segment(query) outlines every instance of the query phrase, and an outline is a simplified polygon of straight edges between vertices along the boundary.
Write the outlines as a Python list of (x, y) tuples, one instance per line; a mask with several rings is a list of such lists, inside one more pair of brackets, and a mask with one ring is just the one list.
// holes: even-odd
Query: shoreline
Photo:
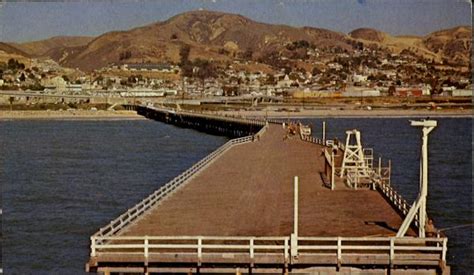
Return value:
[(473, 118), (473, 110), (396, 110), (390, 109), (392, 110), (303, 110), (298, 112), (252, 111), (218, 111), (217, 114), (231, 116), (242, 116), (256, 118), (256, 117), (261, 118), (267, 117), (272, 119), (299, 118), (303, 119), (304, 118), (412, 118), (434, 117), (457, 118)]
[[(258, 118), (282, 119), (289, 118), (294, 119), (317, 118), (419, 118), (428, 117), (461, 118), (474, 118), (473, 110), (392, 110), (303, 110), (299, 112), (253, 111), (230, 111), (204, 112), (205, 113), (224, 116)], [(0, 111), (0, 121), (25, 120), (145, 120), (146, 118), (137, 114), (135, 111), (127, 111), (123, 110), (119, 111), (99, 110), (95, 111), (89, 110), (67, 110), (63, 111), (55, 110), (17, 110), (11, 111)]]
[(0, 121), (25, 120), (144, 120), (145, 118), (139, 115), (134, 111), (111, 111), (99, 110), (95, 111), (87, 110), (62, 111), (52, 110), (16, 110), (12, 111), (0, 111)]

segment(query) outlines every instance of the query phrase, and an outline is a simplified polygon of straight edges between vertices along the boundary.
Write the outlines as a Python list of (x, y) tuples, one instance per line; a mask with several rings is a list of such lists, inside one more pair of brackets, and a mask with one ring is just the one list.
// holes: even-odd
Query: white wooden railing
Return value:
[[(411, 207), (407, 201), (390, 185), (384, 182), (383, 182), (377, 186), (382, 192), (384, 195), (392, 204), (394, 206), (404, 215), (402, 216), (406, 216), (409, 211)], [(418, 214), (416, 214), (415, 217), (414, 222), (417, 227), (418, 225)]]
[(247, 136), (230, 140), (207, 156), (179, 175), (144, 199), (140, 202), (112, 221), (107, 225), (99, 229), (92, 237), (96, 238), (99, 237), (105, 237), (117, 234), (119, 232), (136, 220), (145, 213), (179, 188), (183, 186), (193, 177), (208, 166), (211, 163), (232, 147), (241, 144), (254, 141), (256, 136), (258, 137), (262, 135), (268, 126), (266, 125), (254, 136)]
[(245, 118), (234, 117), (230, 116), (224, 116), (201, 113), (189, 111), (177, 110), (164, 108), (160, 107), (161, 108), (150, 106), (142, 106), (140, 107), (147, 108), (157, 111), (162, 112), (181, 115), (189, 115), (195, 117), (200, 117), (213, 119), (217, 119), (225, 121), (243, 123), (251, 125), (259, 126), (263, 126), (266, 124), (265, 120)]
[[(179, 255), (194, 256), (199, 260), (206, 256), (212, 257), (233, 258), (237, 255), (247, 256), (251, 259), (260, 256), (284, 256), (285, 262), (290, 263), (292, 258), (298, 256), (332, 256), (340, 262), (346, 256), (358, 256), (367, 258), (380, 259), (385, 256), (389, 263), (398, 260), (406, 259), (407, 254), (414, 255), (419, 262), (428, 259), (435, 262), (446, 262), (447, 238), (375, 237), (296, 237), (297, 255), (291, 255), (290, 242), (290, 237), (223, 237), (201, 236), (136, 236), (108, 237), (91, 237), (91, 257), (120, 255), (122, 257), (126, 255), (142, 256), (146, 259), (151, 256), (170, 255)], [(348, 257), (343, 263), (350, 263)]]
[(321, 145), (325, 145), (323, 143), (323, 140), (319, 138), (316, 138), (312, 136), (303, 136), (302, 139), (303, 141), (307, 141), (313, 143)]
[[(405, 217), (411, 207), (411, 206), (390, 184), (391, 166), (389, 162), (389, 167), (381, 167), (379, 163), (379, 168), (371, 168), (371, 172), (369, 176), (372, 181), (376, 184), (376, 188), (379, 188), (384, 196), (390, 201), (393, 206), (398, 209)], [(330, 146), (334, 144), (334, 140), (328, 140), (324, 143), (322, 139), (309, 136), (307, 136), (302, 139), (306, 141), (321, 145)], [(358, 185), (357, 177), (355, 177), (349, 173), (345, 176), (347, 176), (347, 181), (354, 186)], [(328, 162), (331, 159), (329, 153), (325, 150), (325, 157)], [(340, 168), (334, 167), (335, 174), (340, 176)], [(418, 214), (416, 214), (414, 222), (415, 226), (418, 226)], [(338, 144), (338, 149), (344, 151), (344, 145), (341, 143)]]
[(324, 140), (320, 138), (318, 138), (311, 136), (305, 136), (301, 138), (303, 139), (301, 140), (305, 141), (320, 145), (328, 147), (333, 147), (333, 145), (336, 145), (337, 148), (343, 151), (345, 150), (345, 148), (344, 144), (343, 144), (334, 140), (328, 139)]

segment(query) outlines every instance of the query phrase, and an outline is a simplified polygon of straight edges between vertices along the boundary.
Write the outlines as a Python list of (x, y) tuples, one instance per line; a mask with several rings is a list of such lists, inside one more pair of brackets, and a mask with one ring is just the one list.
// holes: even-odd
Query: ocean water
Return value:
[[(1, 202), (3, 210), (2, 225), (3, 266), (5, 274), (83, 274), (89, 251), (89, 237), (98, 229), (200, 159), (227, 141), (225, 137), (213, 136), (148, 120), (138, 121), (0, 121), (0, 179), (2, 194)], [(430, 136), (430, 179), (428, 211), (439, 229), (472, 223), (472, 119), (438, 119), (439, 126)], [(411, 202), (417, 194), (419, 153), (421, 141), (421, 129), (410, 127), (407, 119), (352, 119), (327, 119), (327, 136), (344, 140), (344, 130), (356, 128), (361, 130), (364, 146), (373, 148), (376, 154), (381, 154), (384, 160), (392, 159), (392, 184)], [(472, 261), (472, 226), (447, 231), (449, 242), (448, 262), (452, 267), (453, 274), (471, 274), (474, 269)], [(319, 137), (322, 119), (303, 120), (313, 125), (314, 135)]]
[(211, 136), (191, 130), (178, 128), (149, 120), (141, 121), (28, 121), (0, 122), (0, 179), (3, 189), (3, 264), (5, 274), (83, 274), (89, 251), (89, 236), (158, 188), (224, 143), (227, 139), (223, 137)]

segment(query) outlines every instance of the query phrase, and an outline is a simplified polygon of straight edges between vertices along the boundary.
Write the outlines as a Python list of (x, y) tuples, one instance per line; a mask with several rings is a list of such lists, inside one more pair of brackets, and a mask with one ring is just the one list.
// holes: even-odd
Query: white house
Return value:
[(363, 83), (367, 81), (368, 77), (369, 76), (363, 75), (354, 74), (352, 77), (353, 82), (358, 83)]
[(67, 83), (63, 78), (62, 76), (57, 76), (47, 79), (43, 79), (42, 81), (42, 85), (46, 87), (53, 87), (58, 90), (60, 90), (62, 91), (66, 89)]
[(289, 86), (293, 83), (292, 82), (289, 77), (290, 76), (286, 75), (285, 76), (283, 79), (278, 81), (277, 83), (277, 87), (291, 87)]
[(456, 89), (452, 91), (452, 96), (457, 97), (472, 97), (473, 95), (473, 90), (471, 89)]

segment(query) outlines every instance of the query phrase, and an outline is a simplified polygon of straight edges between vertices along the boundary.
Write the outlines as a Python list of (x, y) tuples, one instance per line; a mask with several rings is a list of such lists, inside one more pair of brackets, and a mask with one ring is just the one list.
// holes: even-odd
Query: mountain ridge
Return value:
[(296, 41), (307, 41), (318, 48), (338, 48), (351, 52), (353, 40), (367, 45), (375, 45), (386, 48), (396, 53), (408, 49), (421, 56), (438, 60), (449, 59), (465, 64), (470, 61), (471, 37), (472, 26), (460, 26), (434, 32), (425, 36), (394, 36), (372, 28), (359, 28), (345, 34), (325, 29), (307, 26), (297, 27), (264, 23), (236, 14), (202, 10), (181, 13), (164, 20), (127, 30), (107, 32), (96, 37), (55, 37), (44, 40), (25, 43), (8, 43), (12, 46), (32, 56), (52, 58), (64, 66), (89, 71), (115, 63), (169, 62), (178, 63), (180, 49), (185, 45), (190, 46), (190, 59), (201, 58), (219, 61), (230, 61), (242, 55), (255, 60), (272, 52), (283, 52), (286, 46)]

